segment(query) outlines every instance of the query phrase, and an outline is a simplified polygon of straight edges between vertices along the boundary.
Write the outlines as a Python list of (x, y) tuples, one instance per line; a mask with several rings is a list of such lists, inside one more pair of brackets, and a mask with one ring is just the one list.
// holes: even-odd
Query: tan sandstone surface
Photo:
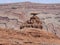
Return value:
[(0, 27), (0, 45), (60, 45), (60, 38), (53, 34), (49, 32), (46, 32), (46, 31), (42, 29), (43, 30), (32, 28), (25, 28), (20, 30), (20, 31), (9, 29), (1, 29)]

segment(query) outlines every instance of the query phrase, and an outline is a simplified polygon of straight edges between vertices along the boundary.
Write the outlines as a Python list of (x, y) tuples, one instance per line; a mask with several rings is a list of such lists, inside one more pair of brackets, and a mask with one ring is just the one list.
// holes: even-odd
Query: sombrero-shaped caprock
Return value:
[(33, 12), (30, 14), (34, 16), (40, 14), (36, 12)]

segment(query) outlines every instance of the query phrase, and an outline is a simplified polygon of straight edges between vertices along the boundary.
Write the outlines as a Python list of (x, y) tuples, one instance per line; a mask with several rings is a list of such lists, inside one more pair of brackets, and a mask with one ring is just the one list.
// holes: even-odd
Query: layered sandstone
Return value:
[(42, 23), (39, 18), (39, 17), (36, 16), (37, 13), (32, 13), (32, 15), (34, 16), (30, 17), (30, 19), (20, 25), (20, 29), (27, 28), (37, 28), (42, 29), (43, 27), (42, 28)]
[[(53, 34), (54, 33), (47, 32), (44, 30), (32, 28), (25, 28), (19, 31), (19, 30), (5, 29), (1, 29), (0, 27), (0, 45), (60, 45), (60, 38)], [(3, 35), (3, 33), (4, 33), (4, 34)]]

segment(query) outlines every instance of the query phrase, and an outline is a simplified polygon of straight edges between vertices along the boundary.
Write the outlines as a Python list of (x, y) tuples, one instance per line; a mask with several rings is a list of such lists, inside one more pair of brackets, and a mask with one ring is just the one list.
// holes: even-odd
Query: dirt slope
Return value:
[(11, 30), (7, 29), (0, 29), (0, 45), (60, 45), (60, 39), (56, 36), (55, 35), (50, 33), (43, 30), (43, 31), (39, 29), (38, 29), (26, 28), (28, 29), (23, 29), (20, 31)]

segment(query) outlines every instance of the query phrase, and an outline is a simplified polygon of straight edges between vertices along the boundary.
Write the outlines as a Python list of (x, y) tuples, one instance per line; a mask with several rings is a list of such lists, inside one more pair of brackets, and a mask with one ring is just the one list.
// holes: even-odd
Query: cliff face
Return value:
[(23, 3), (18, 3), (8, 4), (4, 4), (0, 5), (0, 26), (1, 28), (5, 27), (3, 28), (13, 29), (18, 30), (16, 29), (20, 30), (20, 25), (26, 21), (27, 21), (27, 18), (29, 20), (31, 16), (30, 13), (34, 12), (38, 12), (40, 14), (37, 15), (40, 19), (42, 21), (43, 29), (44, 29), (48, 32), (51, 32), (60, 37), (60, 4), (41, 4), (37, 3), (25, 2), (21, 2)]

